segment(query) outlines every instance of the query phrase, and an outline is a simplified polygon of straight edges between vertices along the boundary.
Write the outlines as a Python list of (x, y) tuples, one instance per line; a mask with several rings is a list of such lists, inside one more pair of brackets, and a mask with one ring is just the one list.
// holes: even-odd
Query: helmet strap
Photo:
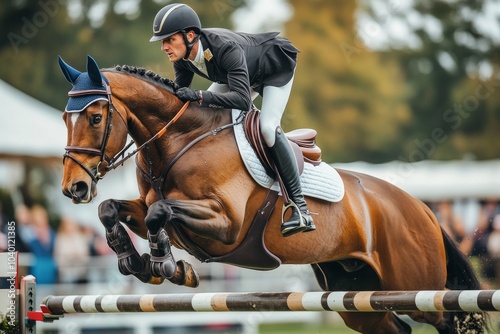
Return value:
[(198, 41), (200, 37), (200, 35), (198, 34), (194, 37), (192, 42), (189, 42), (188, 37), (187, 39), (187, 34), (185, 30), (183, 30), (179, 32), (181, 32), (187, 49), (186, 54), (183, 59), (185, 60), (189, 60), (188, 59), (193, 47)]

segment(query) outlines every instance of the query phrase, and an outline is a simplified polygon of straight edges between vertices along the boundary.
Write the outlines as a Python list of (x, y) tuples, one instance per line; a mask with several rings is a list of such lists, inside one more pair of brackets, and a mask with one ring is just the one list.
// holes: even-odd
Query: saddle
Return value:
[[(304, 162), (310, 163), (316, 166), (321, 163), (321, 150), (316, 144), (317, 131), (313, 129), (303, 129), (298, 129), (285, 133), (294, 151), (300, 174), (303, 172), (304, 166)], [(266, 171), (269, 176), (274, 178), (276, 173), (273, 168), (274, 164), (267, 147), (263, 142), (263, 139), (260, 130), (260, 112), (257, 108), (253, 107), (246, 115), (244, 122), (244, 131), (247, 138)]]

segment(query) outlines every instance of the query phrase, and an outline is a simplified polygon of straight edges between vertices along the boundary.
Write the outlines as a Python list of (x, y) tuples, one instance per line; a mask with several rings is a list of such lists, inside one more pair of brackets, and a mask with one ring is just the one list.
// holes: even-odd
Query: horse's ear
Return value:
[(61, 56), (58, 56), (58, 59), (60, 67), (66, 79), (72, 84), (74, 84), (76, 80), (81, 73), (77, 70), (70, 66), (66, 63), (63, 60)]
[(87, 72), (89, 76), (92, 81), (98, 84), (102, 84), (103, 79), (101, 75), (101, 73), (97, 64), (95, 60), (90, 56), (88, 56), (87, 63)]

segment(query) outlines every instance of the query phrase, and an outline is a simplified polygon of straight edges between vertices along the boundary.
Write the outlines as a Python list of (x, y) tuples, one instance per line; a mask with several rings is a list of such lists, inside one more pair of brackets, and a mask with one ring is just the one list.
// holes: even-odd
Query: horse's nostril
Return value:
[(73, 184), (71, 188), (71, 194), (73, 198), (81, 199), (85, 199), (87, 197), (89, 189), (87, 183), (82, 181), (81, 181)]

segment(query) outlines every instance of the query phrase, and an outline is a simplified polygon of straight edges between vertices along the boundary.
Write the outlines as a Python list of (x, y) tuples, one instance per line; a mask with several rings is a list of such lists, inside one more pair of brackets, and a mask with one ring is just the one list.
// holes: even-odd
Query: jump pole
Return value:
[(87, 313), (155, 312), (238, 312), (309, 311), (364, 312), (383, 312), (392, 311), (401, 312), (418, 311), (435, 312), (448, 311), (467, 312), (500, 311), (500, 290), (468, 290), (460, 291), (453, 291), (395, 291), (329, 292), (237, 293), (152, 294), (140, 295), (96, 295), (74, 296), (49, 296), (44, 298), (42, 303), (52, 314)]
[[(36, 329), (36, 321), (51, 322), (60, 318), (66, 314), (91, 313), (194, 312), (238, 312), (317, 311), (354, 312), (410, 312), (414, 311), (435, 312), (492, 312), (500, 311), (500, 290), (446, 290), (444, 291), (378, 291), (324, 292), (281, 292), (243, 293), (191, 293), (169, 294), (119, 295), (94, 295), (48, 296), (42, 299), (40, 310), (24, 309), (21, 318), (31, 334)], [(36, 287), (33, 276), (21, 279), (21, 291), (28, 291), (34, 296)]]

